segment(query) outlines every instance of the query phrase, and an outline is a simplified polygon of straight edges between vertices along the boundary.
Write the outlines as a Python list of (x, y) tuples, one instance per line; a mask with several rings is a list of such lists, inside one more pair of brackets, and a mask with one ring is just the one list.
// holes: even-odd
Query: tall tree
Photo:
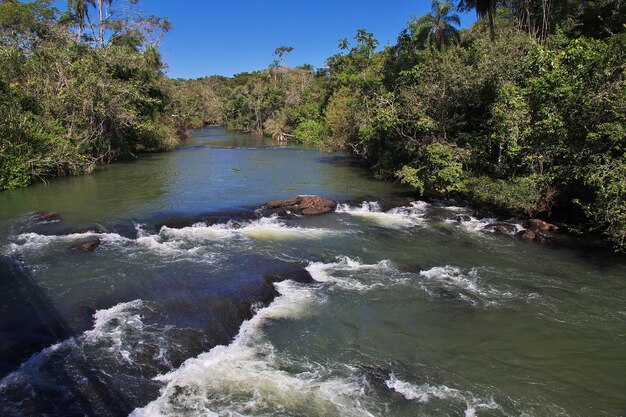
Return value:
[(455, 26), (460, 26), (460, 17), (456, 13), (451, 13), (454, 7), (452, 3), (447, 1), (441, 2), (437, 0), (432, 0), (431, 12), (409, 23), (409, 26), (415, 37), (420, 38), (426, 38), (429, 44), (434, 44), (439, 51), (443, 44), (458, 37), (458, 31)]
[(99, 42), (102, 47), (104, 47), (105, 26), (107, 18), (105, 14), (104, 6), (110, 7), (113, 0), (97, 0), (97, 5), (99, 17)]
[(270, 66), (270, 68), (273, 74), (274, 82), (277, 83), (278, 72), (280, 67), (284, 65), (285, 56), (292, 52), (295, 48), (288, 46), (281, 46), (276, 48), (273, 55), (277, 57)]
[(89, 19), (89, 6), (95, 7), (95, 0), (68, 0), (68, 12), (77, 20), (78, 26), (78, 38), (80, 39), (86, 23)]
[(487, 16), (489, 20), (490, 36), (492, 41), (494, 41), (496, 36), (494, 20), (496, 9), (498, 4), (498, 0), (460, 0), (458, 6), (459, 10), (464, 11), (475, 10), (478, 17), (481, 18)]

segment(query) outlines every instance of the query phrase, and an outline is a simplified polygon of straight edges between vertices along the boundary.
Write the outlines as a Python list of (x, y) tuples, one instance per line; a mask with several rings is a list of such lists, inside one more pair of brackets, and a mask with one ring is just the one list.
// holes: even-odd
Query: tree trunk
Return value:
[(495, 26), (494, 21), (495, 7), (490, 7), (488, 13), (489, 24), (490, 30), (490, 38), (492, 42), (494, 42), (496, 37)]
[(103, 6), (104, 0), (98, 0), (99, 23), (99, 38), (100, 46), (104, 48), (104, 25)]

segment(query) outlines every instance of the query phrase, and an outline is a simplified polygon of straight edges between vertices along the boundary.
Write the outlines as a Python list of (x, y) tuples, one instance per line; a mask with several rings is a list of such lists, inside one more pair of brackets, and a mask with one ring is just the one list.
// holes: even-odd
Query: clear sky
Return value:
[[(430, 0), (315, 0), (311, 1), (285, 0), (232, 0), (228, 1), (202, 0), (144, 0), (139, 3), (145, 11), (161, 16), (168, 16), (175, 28), (166, 36), (161, 49), (168, 67), (169, 77), (195, 78), (215, 74), (230, 76), (236, 73), (265, 68), (272, 62), (274, 49), (283, 45), (295, 47), (295, 51), (288, 56), (286, 63), (292, 66), (308, 63), (317, 68), (323, 66), (325, 59), (338, 51), (338, 40), (345, 37), (352, 38), (360, 27), (374, 33), (381, 45), (394, 43), (399, 33), (413, 15), (420, 16), (430, 10)], [(474, 14), (462, 15), (465, 27), (474, 20)]]
[[(421, 16), (430, 10), (430, 0), (254, 0), (139, 0), (139, 6), (143, 11), (171, 19), (174, 29), (165, 36), (161, 50), (165, 61), (169, 67), (167, 74), (174, 78), (195, 78), (215, 74), (229, 76), (241, 72), (265, 68), (274, 60), (273, 53), (278, 46), (287, 45), (296, 49), (287, 58), (286, 63), (291, 66), (310, 64), (317, 68), (324, 66), (325, 59), (338, 52), (338, 39), (353, 37), (357, 29), (362, 28), (374, 33), (381, 46), (395, 43), (397, 36), (413, 15)], [(462, 21), (464, 28), (474, 21), (474, 14), (462, 15)]]

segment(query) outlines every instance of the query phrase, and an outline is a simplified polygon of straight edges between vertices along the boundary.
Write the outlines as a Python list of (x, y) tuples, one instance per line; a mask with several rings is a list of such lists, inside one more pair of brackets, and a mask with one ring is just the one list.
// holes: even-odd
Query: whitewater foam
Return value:
[(466, 403), (465, 414), (466, 417), (475, 417), (478, 410), (485, 409), (489, 409), (493, 410), (502, 408), (491, 398), (486, 399), (478, 398), (470, 392), (466, 392), (451, 388), (445, 385), (431, 385), (427, 383), (420, 385), (415, 385), (399, 379), (392, 373), (389, 378), (385, 383), (387, 387), (402, 395), (406, 399), (410, 401), (416, 401), (423, 404), (433, 400), (440, 400), (462, 402)]
[(372, 415), (357, 401), (363, 394), (358, 381), (334, 376), (330, 370), (318, 364), (309, 364), (298, 372), (288, 372), (284, 368), (304, 365), (277, 353), (273, 345), (265, 337), (262, 327), (277, 319), (292, 319), (315, 313), (314, 307), (324, 301), (315, 294), (315, 286), (305, 286), (289, 281), (283, 281), (275, 285), (280, 294), (270, 306), (260, 309), (253, 318), (243, 323), (237, 336), (229, 346), (216, 346), (211, 350), (185, 362), (180, 368), (156, 379), (166, 384), (162, 389), (160, 397), (144, 407), (136, 409), (131, 415), (135, 417), (177, 415), (234, 415), (261, 414), (268, 415), (285, 414), (288, 409), (290, 414), (343, 415)]
[(381, 261), (375, 264), (365, 264), (345, 256), (343, 257), (338, 257), (336, 262), (327, 263), (317, 262), (310, 263), (306, 268), (307, 270), (316, 281), (331, 284), (333, 288), (339, 288), (345, 290), (352, 290), (362, 292), (390, 284), (395, 279), (396, 282), (405, 280), (399, 277), (399, 273), (396, 269), (392, 267), (390, 261), (386, 260)]
[(158, 233), (152, 234), (146, 231), (143, 225), (135, 223), (136, 239), (130, 239), (115, 233), (99, 233), (91, 232), (62, 235), (42, 235), (35, 233), (26, 233), (15, 236), (6, 250), (10, 253), (40, 253), (43, 249), (61, 246), (64, 251), (68, 246), (85, 240), (98, 238), (101, 242), (99, 250), (122, 249), (128, 257), (136, 256), (137, 251), (148, 251), (172, 261), (201, 259), (212, 263), (220, 257), (214, 246), (226, 241), (249, 240), (314, 240), (340, 234), (341, 232), (320, 228), (293, 227), (274, 216), (243, 223), (230, 221), (227, 223), (210, 225), (199, 223), (179, 229), (163, 226)]
[(457, 296), (458, 299), (469, 302), (474, 305), (480, 304), (489, 305), (496, 305), (503, 301), (518, 299), (521, 296), (514, 294), (508, 290), (501, 290), (484, 283), (479, 275), (479, 268), (472, 268), (467, 273), (463, 273), (461, 269), (454, 266), (447, 265), (442, 267), (438, 266), (425, 271), (421, 271), (419, 275), (423, 278), (419, 283), (425, 291), (431, 295), (436, 296), (438, 290), (445, 290)]
[(424, 202), (413, 202), (410, 206), (406, 206), (395, 208), (386, 212), (382, 211), (379, 202), (371, 202), (363, 201), (360, 207), (354, 207), (347, 204), (339, 204), (336, 209), (336, 213), (343, 213), (366, 219), (382, 227), (394, 229), (400, 229), (408, 227), (413, 227), (423, 222), (423, 218), (428, 204)]

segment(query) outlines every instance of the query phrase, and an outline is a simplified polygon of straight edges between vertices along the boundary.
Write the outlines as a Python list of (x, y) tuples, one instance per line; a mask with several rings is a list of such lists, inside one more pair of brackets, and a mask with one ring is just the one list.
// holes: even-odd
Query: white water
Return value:
[[(243, 323), (234, 341), (229, 346), (218, 346), (196, 358), (187, 360), (179, 369), (156, 379), (166, 384), (159, 398), (146, 406), (135, 410), (131, 415), (135, 417), (182, 415), (197, 416), (302, 414), (354, 416), (373, 415), (361, 405), (363, 393), (357, 381), (334, 376), (331, 370), (321, 365), (303, 363), (280, 355), (264, 335), (263, 328), (274, 320), (297, 319), (310, 314), (315, 314), (315, 308), (324, 301), (315, 292), (315, 286), (304, 286), (288, 281), (277, 283), (277, 288), (281, 295), (269, 306), (259, 310), (253, 318)], [(293, 373), (283, 369), (295, 366), (302, 367), (301, 372)]]
[(472, 417), (476, 416), (477, 411), (487, 409), (495, 410), (501, 407), (491, 398), (484, 399), (478, 398), (470, 392), (463, 392), (459, 390), (451, 388), (445, 385), (431, 385), (427, 383), (418, 386), (399, 379), (392, 373), (389, 379), (384, 383), (390, 388), (402, 395), (406, 399), (412, 401), (416, 401), (420, 403), (426, 403), (432, 400), (442, 400), (465, 403), (465, 417)]
[(337, 213), (344, 213), (370, 221), (379, 226), (392, 229), (399, 229), (409, 227), (413, 227), (423, 223), (423, 217), (428, 204), (424, 202), (414, 202), (409, 206), (395, 208), (385, 212), (382, 211), (378, 202), (370, 202), (364, 201), (360, 207), (353, 207), (346, 204), (339, 204), (336, 210)]

